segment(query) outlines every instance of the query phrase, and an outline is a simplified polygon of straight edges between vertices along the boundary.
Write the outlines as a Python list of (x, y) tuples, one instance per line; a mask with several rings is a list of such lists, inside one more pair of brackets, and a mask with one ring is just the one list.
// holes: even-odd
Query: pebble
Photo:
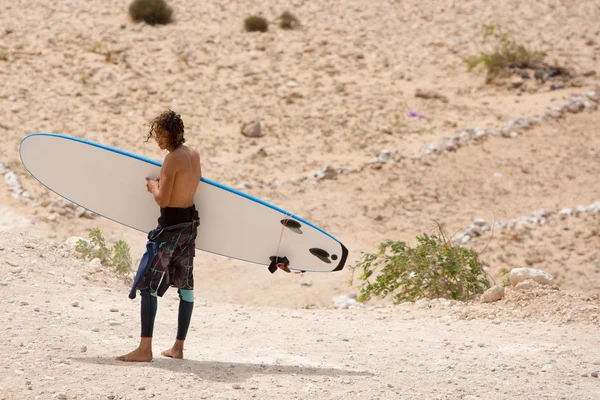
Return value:
[(116, 307), (111, 307), (110, 310), (110, 312), (119, 312), (119, 309)]
[(599, 377), (600, 371), (595, 371), (590, 374), (593, 377), (597, 378)]
[(241, 385), (237, 384), (234, 384), (233, 386), (232, 384), (232, 388), (238, 390), (242, 389)]
[(79, 302), (74, 302), (70, 305), (73, 307), (78, 307), (79, 306)]
[(117, 326), (121, 325), (121, 323), (116, 321), (110, 321), (107, 323), (111, 326)]
[(98, 332), (101, 330), (98, 328), (93, 328), (92, 331), (94, 332)]
[(6, 281), (0, 281), (0, 286), (6, 286), (10, 285), (10, 282)]
[(80, 350), (82, 353), (83, 353), (87, 352), (87, 348), (85, 345), (81, 347)]

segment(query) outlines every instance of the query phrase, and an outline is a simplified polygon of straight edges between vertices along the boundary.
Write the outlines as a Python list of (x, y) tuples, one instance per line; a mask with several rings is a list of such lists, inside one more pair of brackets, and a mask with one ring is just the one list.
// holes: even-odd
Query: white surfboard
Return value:
[[(36, 133), (23, 138), (20, 147), (21, 161), (32, 176), (49, 189), (68, 200), (97, 214), (119, 223), (146, 233), (156, 227), (160, 209), (146, 189), (146, 177), (158, 178), (161, 163), (130, 153), (96, 143), (69, 136), (47, 133)], [(194, 199), (201, 220), (196, 243), (197, 249), (257, 264), (270, 265), (274, 256), (279, 262), (285, 257), (289, 262), (288, 268), (295, 271), (312, 272), (324, 272), (339, 271), (344, 267), (348, 253), (346, 247), (327, 232), (288, 212), (244, 193), (209, 180), (202, 178)]]

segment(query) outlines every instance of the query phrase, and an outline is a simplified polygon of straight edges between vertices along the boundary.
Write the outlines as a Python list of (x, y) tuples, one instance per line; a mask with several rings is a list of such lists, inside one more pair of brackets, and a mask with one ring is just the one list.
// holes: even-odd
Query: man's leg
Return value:
[(133, 361), (144, 362), (152, 361), (152, 341), (153, 331), (158, 302), (156, 292), (151, 292), (148, 290), (140, 290), (141, 302), (141, 334), (140, 343), (137, 349), (123, 356), (117, 357), (117, 360), (135, 362)]
[(177, 335), (175, 343), (172, 348), (161, 353), (164, 356), (172, 358), (183, 358), (184, 341), (185, 341), (190, 324), (191, 318), (193, 311), (193, 290), (178, 289), (180, 301), (179, 303)]

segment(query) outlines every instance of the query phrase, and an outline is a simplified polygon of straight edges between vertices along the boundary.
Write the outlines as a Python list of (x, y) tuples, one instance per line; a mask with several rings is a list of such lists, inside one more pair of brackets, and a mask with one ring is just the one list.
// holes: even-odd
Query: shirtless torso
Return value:
[(200, 158), (198, 152), (184, 145), (182, 145), (169, 152), (165, 158), (160, 172), (160, 176), (158, 180), (153, 180), (147, 177), (147, 189), (152, 193), (157, 204), (162, 208), (169, 207), (185, 208), (190, 207), (193, 203), (193, 199), (200, 181), (201, 173)]

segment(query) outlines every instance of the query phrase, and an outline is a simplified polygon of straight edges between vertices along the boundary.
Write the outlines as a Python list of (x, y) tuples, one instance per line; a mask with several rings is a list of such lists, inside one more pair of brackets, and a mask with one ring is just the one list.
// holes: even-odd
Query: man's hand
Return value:
[(159, 185), (159, 179), (155, 180), (154, 180), (150, 178), (146, 178), (147, 184), (146, 183), (147, 191), (153, 194), (158, 191)]

